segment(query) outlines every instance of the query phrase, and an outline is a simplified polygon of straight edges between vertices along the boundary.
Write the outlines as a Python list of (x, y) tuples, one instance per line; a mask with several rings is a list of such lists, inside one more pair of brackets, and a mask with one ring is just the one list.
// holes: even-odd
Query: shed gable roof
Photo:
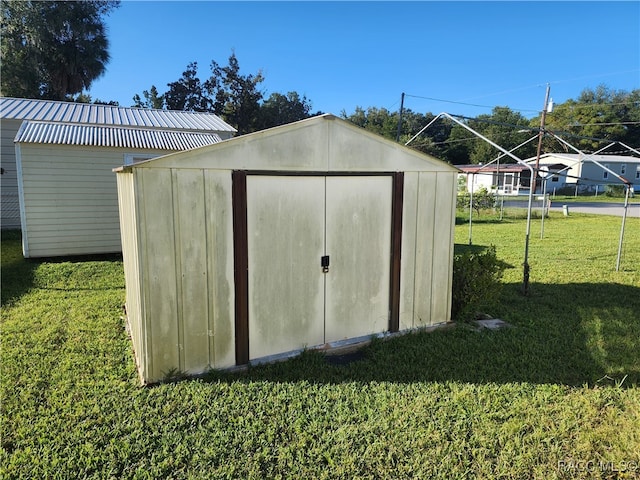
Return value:
[(179, 152), (136, 164), (133, 168), (199, 168), (245, 170), (274, 170), (331, 172), (352, 171), (370, 172), (377, 171), (429, 171), (458, 172), (456, 168), (447, 163), (374, 134), (330, 114), (326, 114), (297, 122), (226, 140), (219, 143), (185, 152)]
[(221, 141), (221, 137), (216, 133), (167, 130), (158, 130), (138, 128), (44, 122), (24, 121), (21, 126), (15, 138), (15, 143), (109, 147), (180, 151), (210, 145)]
[(4, 97), (0, 97), (0, 118), (20, 120), (27, 120), (109, 126), (136, 127), (155, 129), (196, 131), (205, 132), (235, 132), (235, 129), (214, 114), (209, 113), (163, 110), (68, 102), (33, 99), (27, 99)]

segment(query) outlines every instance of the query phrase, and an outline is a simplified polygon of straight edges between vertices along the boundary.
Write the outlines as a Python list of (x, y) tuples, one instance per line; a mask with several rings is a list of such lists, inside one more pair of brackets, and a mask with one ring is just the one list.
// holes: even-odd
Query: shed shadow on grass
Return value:
[[(98, 266), (92, 271), (89, 267), (79, 269), (77, 264), (90, 265), (90, 262), (122, 262), (122, 254), (104, 254), (82, 255), (28, 259), (23, 257), (21, 243), (21, 230), (5, 230), (1, 231), (2, 247), (1, 288), (1, 305), (5, 306), (16, 301), (23, 295), (33, 288), (39, 288), (49, 290), (72, 291), (95, 290), (107, 290), (115, 288), (125, 288), (118, 275), (116, 284), (109, 284), (109, 275), (103, 275), (103, 266)], [(67, 269), (66, 276), (64, 264), (69, 264)]]
[(385, 341), (376, 340), (362, 350), (362, 359), (344, 364), (329, 364), (322, 353), (308, 351), (295, 358), (281, 363), (252, 367), (241, 373), (212, 372), (208, 378), (215, 381), (252, 381), (328, 383), (357, 382), (363, 383), (376, 382), (409, 383), (417, 382), (512, 383), (557, 384), (575, 386), (603, 384), (609, 386), (622, 381), (623, 387), (640, 385), (640, 288), (616, 284), (587, 284), (576, 283), (563, 285), (532, 284), (532, 296), (524, 297), (519, 294), (520, 284), (506, 284), (501, 310), (495, 314), (516, 327), (494, 331), (476, 331), (464, 326), (430, 332), (416, 332)]
[(16, 300), (33, 287), (34, 279), (34, 271), (38, 263), (24, 258), (22, 255), (21, 240), (21, 230), (1, 230), (2, 252), (1, 283), (1, 305), (3, 306)]

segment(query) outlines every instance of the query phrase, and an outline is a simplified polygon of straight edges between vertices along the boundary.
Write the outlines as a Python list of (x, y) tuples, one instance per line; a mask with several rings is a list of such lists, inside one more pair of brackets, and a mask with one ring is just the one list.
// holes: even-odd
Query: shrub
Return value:
[(625, 188), (626, 189), (625, 185), (606, 185), (605, 190), (605, 195), (608, 197), (614, 197), (618, 198), (621, 197), (625, 197), (626, 192)]
[[(488, 191), (483, 187), (473, 194), (473, 204), (472, 206), (479, 216), (481, 210), (486, 210), (494, 208), (496, 204), (496, 195), (493, 193)], [(466, 192), (462, 194), (458, 194), (456, 207), (459, 209), (464, 209), (468, 210), (471, 197), (470, 193)]]
[(555, 190), (555, 194), (559, 196), (575, 196), (576, 190), (575, 186), (566, 186), (558, 188)]
[(482, 253), (475, 253), (468, 251), (454, 255), (453, 272), (452, 311), (452, 319), (459, 321), (471, 320), (480, 312), (480, 308), (492, 307), (498, 301), (502, 286), (501, 280), (505, 267), (504, 263), (497, 259), (496, 248), (492, 246)]

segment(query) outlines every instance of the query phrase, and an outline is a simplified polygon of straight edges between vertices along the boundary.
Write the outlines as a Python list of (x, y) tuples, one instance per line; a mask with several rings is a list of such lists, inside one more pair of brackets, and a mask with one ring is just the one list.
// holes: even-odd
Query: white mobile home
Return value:
[(494, 164), (483, 165), (481, 164), (463, 165), (457, 166), (461, 171), (460, 176), (464, 177), (464, 183), (468, 192), (477, 191), (482, 188), (500, 195), (523, 195), (529, 193), (530, 185), (530, 170), (525, 166), (518, 164)]
[[(574, 191), (595, 193), (604, 191), (606, 185), (623, 185), (620, 179), (600, 166), (596, 162), (600, 163), (613, 172), (623, 177), (633, 185), (636, 193), (640, 190), (640, 157), (607, 154), (589, 155), (562, 153), (549, 153), (541, 156), (540, 165), (557, 164), (564, 164), (565, 166), (557, 182), (549, 185), (548, 189), (555, 187), (559, 188), (566, 187)], [(536, 159), (528, 159), (528, 163), (534, 163)]]
[(328, 114), (318, 117), (221, 142), (217, 144), (122, 167), (117, 172), (124, 263), (127, 292), (126, 309), (141, 381), (154, 383), (173, 370), (196, 374), (212, 368), (225, 368), (314, 347), (450, 321), (453, 244), (457, 168), (370, 133)]
[(231, 137), (235, 130), (213, 114), (152, 110), (91, 104), (8, 98), (0, 98), (2, 130), (2, 228), (22, 228), (24, 257), (40, 257), (121, 252), (116, 184), (112, 171), (114, 167), (170, 153), (212, 144)]

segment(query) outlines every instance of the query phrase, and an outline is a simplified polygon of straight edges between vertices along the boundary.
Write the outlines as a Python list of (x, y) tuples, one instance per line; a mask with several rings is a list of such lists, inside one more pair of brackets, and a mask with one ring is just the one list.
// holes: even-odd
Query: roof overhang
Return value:
[(20, 144), (62, 145), (71, 146), (112, 147), (119, 148), (176, 151), (182, 151), (210, 145), (221, 141), (221, 137), (216, 133), (204, 133), (175, 130), (161, 130), (116, 126), (105, 126), (68, 123), (28, 121), (24, 121), (21, 126), (13, 142)]

